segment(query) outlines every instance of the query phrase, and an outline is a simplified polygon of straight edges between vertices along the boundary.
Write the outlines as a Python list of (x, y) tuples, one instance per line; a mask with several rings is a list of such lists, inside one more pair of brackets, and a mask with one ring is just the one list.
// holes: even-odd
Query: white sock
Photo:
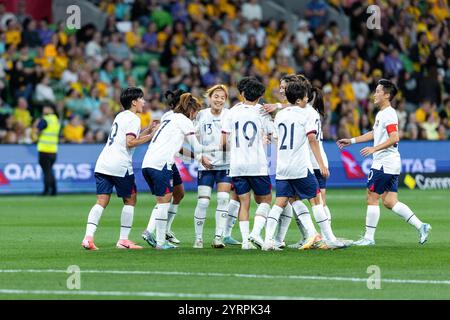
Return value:
[(217, 195), (217, 206), (215, 215), (216, 221), (215, 237), (222, 237), (226, 225), (228, 214), (229, 194), (226, 192), (218, 192)]
[(224, 236), (226, 237), (230, 237), (232, 232), (232, 229), (237, 220), (239, 211), (240, 205), (239, 201), (234, 200), (230, 200), (228, 207), (228, 214), (224, 232)]
[(266, 232), (265, 237), (265, 242), (267, 243), (271, 240), (273, 239), (278, 223), (278, 221), (284, 209), (284, 208), (274, 205), (270, 211), (267, 218)]
[(210, 200), (205, 198), (202, 198), (198, 199), (197, 204), (194, 215), (194, 219), (195, 235), (196, 239), (203, 239), (203, 229), (209, 204)]
[(239, 224), (242, 237), (242, 245), (248, 244), (249, 232), (249, 221), (239, 221)]
[(374, 236), (379, 219), (380, 215), (380, 209), (378, 205), (368, 205), (367, 207), (366, 220), (366, 227), (365, 238), (370, 240), (374, 240)]
[(333, 233), (329, 222), (324, 210), (324, 208), (322, 204), (312, 206), (312, 209), (315, 219), (321, 230), (322, 235), (324, 236), (326, 240), (332, 241), (336, 241), (336, 238)]
[(399, 202), (397, 202), (392, 209), (393, 213), (394, 212), (405, 219), (405, 221), (412, 225), (417, 229), (420, 229), (421, 225), (423, 224), (412, 211), (406, 204)]
[(128, 205), (124, 205), (122, 210), (121, 219), (120, 238), (121, 240), (126, 239), (128, 239), (132, 226), (133, 222), (134, 210), (134, 206)]
[(156, 226), (156, 241), (158, 246), (162, 246), (165, 243), (166, 239), (166, 231), (168, 212), (170, 205), (170, 203), (165, 203), (163, 204), (158, 204), (155, 214)]
[(156, 211), (158, 208), (158, 204), (156, 204), (152, 211), (147, 228), (147, 231), (151, 232), (149, 233), (154, 233), (156, 229), (156, 219), (155, 221), (156, 215)]
[(295, 214), (295, 218), (297, 226), (303, 238), (304, 239), (308, 238), (308, 232), (304, 225), (302, 221), (299, 217), (304, 215), (306, 214), (310, 215), (308, 208), (302, 201), (299, 200), (292, 203), (292, 206), (294, 210)]
[(308, 238), (316, 235), (318, 233), (317, 232), (314, 225), (309, 211), (305, 204), (302, 201), (298, 200), (292, 204), (292, 206), (296, 214), (296, 219), (304, 229), (303, 237)]
[(275, 240), (280, 243), (282, 243), (285, 239), (288, 230), (292, 219), (293, 211), (292, 207), (290, 203), (288, 203), (280, 216), (279, 221), (279, 227), (275, 237)]
[(267, 203), (262, 203), (260, 204), (259, 204), (255, 214), (254, 223), (254, 225), (251, 234), (252, 237), (260, 236), (262, 230), (265, 226), (267, 217), (269, 212), (270, 212), (270, 205)]
[(324, 210), (327, 217), (331, 225), (331, 213), (328, 206), (324, 206)]
[(178, 207), (180, 205), (171, 203), (168, 213), (167, 229), (166, 232), (169, 232), (171, 229), (171, 227), (177, 213)]
[(98, 204), (95, 204), (91, 209), (89, 213), (87, 223), (85, 236), (89, 236), (93, 237), (96, 230), (104, 208)]

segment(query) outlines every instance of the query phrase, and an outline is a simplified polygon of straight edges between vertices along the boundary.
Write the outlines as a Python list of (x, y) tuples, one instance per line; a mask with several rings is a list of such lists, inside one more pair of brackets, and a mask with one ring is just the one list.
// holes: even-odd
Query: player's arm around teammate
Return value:
[[(189, 93), (181, 94), (179, 103), (175, 108), (172, 113), (162, 118), (162, 123), (151, 142), (143, 160), (142, 168), (144, 177), (156, 199), (156, 205), (150, 218), (149, 224), (144, 232), (143, 237), (150, 245), (159, 249), (171, 249), (176, 247), (165, 240), (168, 214), (173, 193), (173, 173), (172, 168), (174, 161), (175, 154), (179, 151), (185, 139), (191, 146), (196, 155), (209, 151), (218, 149), (218, 146), (201, 146), (195, 136), (195, 130), (192, 121), (196, 116), (201, 107), (200, 102)], [(156, 239), (153, 234), (153, 228), (156, 232)]]
[[(270, 204), (272, 199), (270, 179), (268, 175), (268, 166), (263, 141), (263, 134), (267, 132), (268, 125), (260, 113), (260, 106), (258, 102), (265, 90), (264, 85), (255, 79), (245, 78), (238, 83), (238, 91), (243, 81), (247, 81), (243, 92), (244, 102), (235, 106), (231, 110), (222, 127), (222, 143), (228, 142), (228, 134), (230, 138), (230, 172), (235, 190), (239, 198), (240, 205), (239, 214), (240, 227), (242, 236), (242, 249), (255, 249), (255, 245), (260, 248), (263, 243), (260, 233), (265, 226), (267, 214), (270, 210)], [(256, 211), (253, 229), (250, 234), (249, 229), (249, 213), (251, 194), (252, 189), (255, 195), (255, 201), (259, 204)]]
[(138, 249), (143, 248), (128, 239), (132, 224), (136, 202), (136, 188), (132, 165), (132, 157), (135, 147), (151, 140), (153, 132), (149, 134), (139, 135), (140, 127), (140, 118), (135, 114), (143, 111), (142, 108), (145, 103), (142, 90), (138, 88), (127, 88), (122, 93), (120, 99), (122, 105), (125, 110), (119, 113), (114, 120), (108, 140), (97, 161), (95, 169), (95, 175), (97, 191), (97, 200), (95, 205), (91, 208), (88, 218), (85, 236), (82, 242), (82, 246), (89, 250), (96, 250), (97, 248), (94, 243), (94, 235), (104, 209), (108, 206), (113, 188), (115, 188), (118, 196), (123, 199), (124, 206), (122, 210), (121, 220), (120, 237), (117, 243), (117, 248), (126, 249)]
[[(308, 150), (308, 140), (313, 146), (313, 151), (318, 160), (321, 169), (324, 176), (328, 176), (328, 170), (322, 160), (315, 137), (316, 129), (310, 118), (310, 114), (305, 108), (308, 99), (306, 86), (300, 82), (294, 81), (287, 86), (287, 99), (293, 105), (278, 113), (275, 119), (275, 128), (278, 141), (276, 184), (277, 199), (268, 216), (266, 231), (266, 237), (263, 248), (265, 250), (277, 250), (273, 237), (279, 218), (290, 198), (308, 199), (311, 204), (314, 214), (323, 218), (324, 223), (327, 219), (320, 198), (320, 193), (317, 181), (312, 172), (312, 167)], [(308, 210), (299, 216), (306, 230), (308, 239), (302, 249), (308, 249), (321, 240), (315, 229)], [(327, 233), (330, 226), (324, 225), (324, 229)], [(297, 200), (292, 204), (295, 210)]]

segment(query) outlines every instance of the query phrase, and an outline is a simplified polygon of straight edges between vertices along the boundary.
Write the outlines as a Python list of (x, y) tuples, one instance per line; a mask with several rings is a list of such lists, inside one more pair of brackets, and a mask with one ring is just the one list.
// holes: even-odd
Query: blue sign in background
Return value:
[[(0, 145), (0, 194), (40, 193), (43, 189), (42, 174), (38, 161), (38, 155), (35, 146), (15, 145)], [(58, 192), (65, 193), (95, 192), (95, 181), (93, 172), (97, 158), (104, 145), (60, 145), (58, 155), (57, 162), (54, 167), (58, 185)], [(360, 156), (359, 151), (368, 144), (351, 145), (344, 153), (339, 150), (334, 142), (325, 142), (324, 147), (328, 157), (331, 175), (327, 185), (331, 188), (342, 187), (365, 187), (366, 177), (371, 165), (371, 157), (365, 158)], [(409, 173), (450, 173), (450, 142), (446, 141), (442, 142), (418, 141), (419, 142), (402, 141), (399, 146), (402, 159), (402, 172)], [(178, 165), (184, 179), (185, 190), (196, 190), (197, 185), (196, 178), (197, 164), (179, 161)], [(141, 146), (136, 149), (133, 163), (138, 191), (148, 191), (148, 187), (143, 178), (140, 168), (147, 146)], [(271, 173), (275, 173), (276, 151), (273, 146), (269, 153), (271, 168)]]

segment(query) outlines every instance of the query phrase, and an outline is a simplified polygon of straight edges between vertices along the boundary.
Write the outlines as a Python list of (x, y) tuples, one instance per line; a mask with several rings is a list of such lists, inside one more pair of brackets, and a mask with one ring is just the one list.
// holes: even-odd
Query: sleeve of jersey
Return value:
[(308, 117), (306, 121), (305, 129), (306, 135), (307, 136), (312, 133), (315, 134), (317, 133), (317, 127), (315, 121), (313, 117)]
[(222, 125), (221, 132), (224, 133), (230, 133), (231, 131), (231, 118), (229, 112), (224, 118), (222, 121)]
[(126, 135), (129, 136), (134, 136), (135, 138), (138, 137), (140, 130), (140, 124), (141, 126), (140, 118), (137, 119), (133, 121), (131, 121), (126, 131)]
[(398, 120), (397, 115), (395, 111), (394, 111), (389, 114), (389, 117), (386, 117), (385, 122), (386, 126), (385, 127), (389, 135), (394, 132), (398, 132)]
[(195, 120), (193, 121), (195, 133), (200, 133), (200, 125), (201, 117), (201, 113), (198, 113), (198, 114)]
[(186, 119), (181, 120), (181, 119), (177, 121), (179, 121), (179, 125), (183, 134), (187, 137), (195, 135), (195, 129), (194, 125), (191, 120), (184, 118)]

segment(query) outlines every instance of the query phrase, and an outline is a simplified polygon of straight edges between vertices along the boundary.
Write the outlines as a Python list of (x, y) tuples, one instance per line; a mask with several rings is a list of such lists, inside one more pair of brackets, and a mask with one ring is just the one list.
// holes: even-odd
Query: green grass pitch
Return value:
[[(215, 199), (211, 201), (204, 232), (205, 249), (192, 249), (194, 237), (193, 214), (196, 203), (196, 193), (187, 193), (172, 228), (182, 243), (179, 249), (160, 252), (151, 248), (141, 239), (140, 234), (147, 224), (154, 202), (153, 196), (139, 193), (131, 239), (145, 245), (145, 249), (137, 251), (117, 250), (115, 246), (119, 233), (121, 200), (114, 197), (104, 213), (96, 234), (96, 244), (101, 250), (90, 252), (80, 248), (88, 213), (95, 200), (95, 195), (66, 195), (53, 198), (32, 196), (1, 196), (0, 201), (0, 299), (305, 299), (450, 299), (450, 290), (449, 191), (420, 191), (400, 190), (400, 197), (422, 220), (431, 224), (433, 228), (428, 242), (423, 246), (419, 245), (417, 231), (393, 213), (383, 208), (376, 236), (377, 246), (329, 251), (312, 250), (303, 252), (291, 249), (280, 252), (243, 251), (238, 247), (215, 249), (208, 247), (213, 236)], [(330, 190), (327, 199), (333, 218), (332, 225), (336, 236), (355, 240), (363, 233), (365, 221), (365, 190)], [(367, 272), (368, 266), (379, 266), (381, 281), (381, 289), (368, 289), (367, 278), (373, 274)], [(80, 290), (69, 290), (67, 285), (76, 275), (65, 273), (70, 265), (80, 266)], [(299, 233), (293, 220), (286, 241), (292, 243), (298, 240)], [(232, 236), (240, 240), (239, 226), (235, 225)]]

